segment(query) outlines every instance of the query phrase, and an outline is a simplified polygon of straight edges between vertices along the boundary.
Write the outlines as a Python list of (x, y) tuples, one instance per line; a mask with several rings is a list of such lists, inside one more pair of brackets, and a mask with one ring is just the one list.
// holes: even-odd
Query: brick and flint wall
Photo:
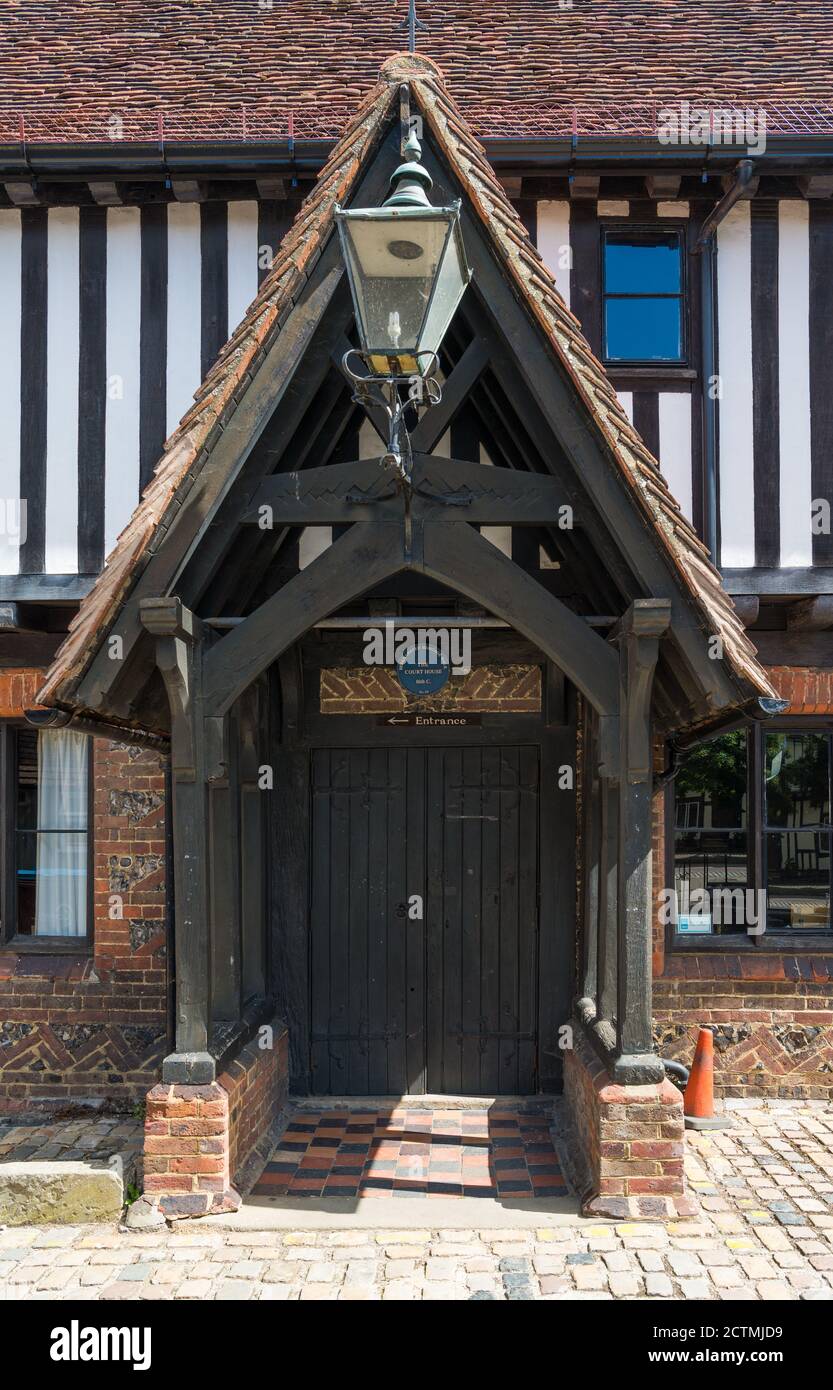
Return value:
[[(93, 953), (56, 949), (46, 954), (0, 946), (0, 1112), (44, 1104), (61, 1107), (93, 1102), (127, 1110), (145, 1095), (159, 1073), (167, 1045), (165, 878), (165, 779), (161, 756), (134, 745), (95, 740), (93, 757), (94, 799), (92, 831), (94, 836)], [(4, 671), (0, 677), (0, 716), (21, 718), (23, 709), (32, 707), (42, 673)]]

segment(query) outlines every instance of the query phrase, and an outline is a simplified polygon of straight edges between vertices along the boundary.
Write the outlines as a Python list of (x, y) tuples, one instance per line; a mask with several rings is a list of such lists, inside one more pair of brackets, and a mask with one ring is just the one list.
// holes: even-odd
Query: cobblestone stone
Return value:
[(161, 1233), (129, 1233), (109, 1227), (28, 1228), (0, 1231), (0, 1299), (28, 1299), (341, 1301), (509, 1301), (537, 1299), (588, 1301), (628, 1298), (766, 1301), (782, 1299), (833, 1300), (833, 1113), (820, 1102), (734, 1104), (734, 1129), (687, 1136), (687, 1169), (694, 1192), (703, 1198), (699, 1218), (662, 1224), (626, 1223), (597, 1224), (575, 1217), (535, 1229), (417, 1229), (228, 1232), (183, 1224)]

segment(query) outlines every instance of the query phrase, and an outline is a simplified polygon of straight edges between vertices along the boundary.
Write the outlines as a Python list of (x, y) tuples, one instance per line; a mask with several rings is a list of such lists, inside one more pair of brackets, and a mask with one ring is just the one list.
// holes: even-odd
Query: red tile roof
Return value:
[[(28, 139), (108, 138), (110, 118), (120, 117), (126, 138), (156, 138), (160, 110), (169, 136), (217, 138), (285, 134), (291, 117), (296, 136), (335, 136), (374, 80), (383, 59), (404, 46), (402, 28), (408, 0), (274, 0), (270, 9), (250, 0), (4, 0), (0, 4), (0, 140), (17, 140), (22, 112)], [(419, 36), (419, 50), (439, 64), (454, 97), (479, 135), (569, 131), (574, 105), (580, 130), (654, 130), (653, 103), (750, 104), (767, 107), (769, 132), (832, 129), (833, 9), (818, 0), (576, 0), (565, 8), (556, 0), (418, 0), (418, 12), (429, 28)]]
[(629, 421), (601, 364), (595, 357), (488, 162), (485, 152), (463, 119), (434, 64), (400, 54), (385, 63), (376, 86), (367, 96), (301, 209), (256, 300), (197, 392), (196, 402), (169, 440), (154, 476), (99, 579), (82, 604), (38, 697), (43, 703), (73, 705), (76, 690), (89, 663), (184, 496), (221, 425), (239, 401), (267, 343), (272, 341), (303, 281), (305, 271), (332, 231), (334, 204), (348, 200), (363, 161), (381, 129), (402, 82), (409, 81), (414, 107), (422, 112), (430, 138), (456, 172), (517, 290), (538, 324), (560, 368), (567, 373), (585, 405), (591, 427), (631, 493), (647, 525), (652, 528), (699, 616), (704, 634), (721, 636), (725, 663), (738, 685), (738, 704), (776, 693), (761, 665), (706, 550), (669, 491), (658, 466)]

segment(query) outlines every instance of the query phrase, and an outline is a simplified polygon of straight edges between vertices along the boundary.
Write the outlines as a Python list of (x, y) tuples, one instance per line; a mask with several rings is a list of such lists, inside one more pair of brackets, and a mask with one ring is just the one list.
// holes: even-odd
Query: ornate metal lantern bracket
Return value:
[(430, 373), (440, 366), (435, 353), (427, 375), (418, 377), (376, 376), (355, 372), (350, 364), (350, 358), (354, 355), (361, 360), (361, 353), (351, 347), (342, 358), (342, 366), (353, 387), (353, 400), (369, 412), (381, 411), (387, 419), (388, 427), (387, 449), (381, 460), (382, 467), (395, 473), (399, 487), (412, 488), (413, 459), (409, 435), (404, 418), (408, 408), (437, 406), (442, 400), (442, 390), (438, 378)]

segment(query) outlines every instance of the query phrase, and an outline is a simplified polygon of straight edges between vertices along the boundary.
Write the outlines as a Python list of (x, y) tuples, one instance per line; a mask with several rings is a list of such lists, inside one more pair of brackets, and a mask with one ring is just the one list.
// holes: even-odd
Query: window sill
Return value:
[(16, 936), (0, 943), (0, 951), (21, 954), (62, 956), (71, 955), (93, 957), (93, 942), (88, 938)]
[(761, 936), (751, 939), (745, 935), (716, 937), (705, 935), (699, 938), (674, 936), (668, 949), (669, 954), (689, 954), (713, 951), (722, 951), (733, 954), (762, 951), (778, 954), (790, 954), (801, 953), (812, 954), (833, 953), (833, 932), (812, 936), (805, 934), (790, 936), (765, 933)]
[(605, 369), (614, 386), (624, 384), (625, 380), (674, 380), (695, 381), (699, 378), (696, 370), (685, 365), (659, 364), (655, 366), (640, 364), (631, 365), (619, 361), (605, 363)]

